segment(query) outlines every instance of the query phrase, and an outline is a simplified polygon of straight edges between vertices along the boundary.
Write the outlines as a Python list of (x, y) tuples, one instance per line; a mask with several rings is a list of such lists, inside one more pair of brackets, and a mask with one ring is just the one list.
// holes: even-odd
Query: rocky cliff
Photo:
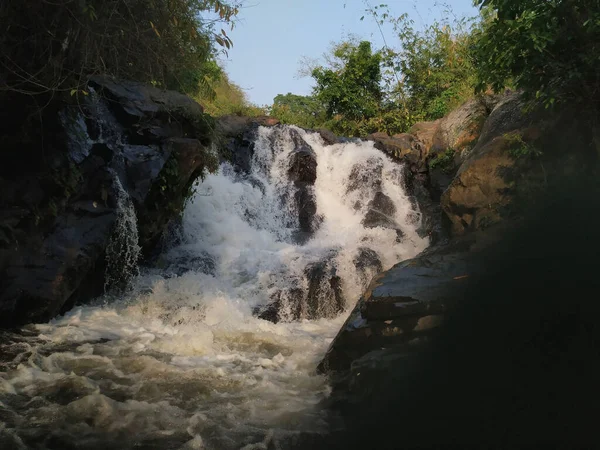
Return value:
[(10, 159), (4, 163), (0, 178), (0, 326), (11, 327), (34, 321), (48, 320), (77, 301), (102, 293), (105, 287), (122, 287), (135, 269), (140, 252), (147, 255), (155, 248), (163, 232), (179, 215), (196, 178), (217, 165), (217, 156), (210, 150), (214, 124), (197, 103), (183, 95), (138, 84), (97, 77), (90, 80), (85, 96), (69, 105), (62, 103), (40, 112), (49, 117), (48, 124), (32, 147), (39, 146), (37, 159), (12, 165), (10, 158), (17, 160), (20, 137), (7, 132), (5, 153)]

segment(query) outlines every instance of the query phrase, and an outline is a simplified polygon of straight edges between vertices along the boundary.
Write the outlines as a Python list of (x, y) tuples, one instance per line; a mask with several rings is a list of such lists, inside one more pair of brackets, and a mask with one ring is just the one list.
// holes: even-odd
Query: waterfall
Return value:
[(132, 201), (122, 185), (116, 173), (110, 170), (113, 176), (113, 184), (117, 202), (116, 211), (117, 215), (115, 225), (106, 249), (105, 292), (114, 289), (124, 289), (135, 276), (139, 275), (138, 264), (141, 249), (139, 245), (139, 241), (136, 212)]
[(139, 252), (135, 214), (118, 177), (114, 177), (120, 213), (107, 256), (111, 286), (133, 275), (132, 288), (105, 306), (80, 306), (47, 324), (37, 324), (21, 342), (11, 343), (5, 353), (18, 356), (1, 365), (7, 373), (0, 375), (0, 412), (7, 425), (0, 429), (0, 448), (20, 442), (35, 448), (165, 448), (195, 449), (284, 448), (286, 440), (300, 433), (321, 433), (327, 430), (326, 417), (317, 405), (330, 393), (326, 378), (314, 370), (351, 308), (376, 273), (425, 249), (428, 241), (418, 236), (420, 213), (404, 191), (403, 168), (367, 142), (349, 142), (326, 146), (319, 135), (293, 127), (259, 128), (246, 168), (226, 163), (196, 187), (196, 193), (184, 212), (181, 235), (154, 268), (146, 268), (134, 277)]

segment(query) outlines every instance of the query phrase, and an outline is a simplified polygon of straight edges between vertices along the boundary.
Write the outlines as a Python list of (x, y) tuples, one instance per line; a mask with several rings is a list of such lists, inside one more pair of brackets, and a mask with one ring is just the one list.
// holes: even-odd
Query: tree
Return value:
[(384, 60), (385, 64), (394, 74), (401, 75), (396, 79), (388, 76), (388, 91), (390, 98), (405, 107), (414, 120), (434, 120), (443, 116), (474, 93), (474, 70), (469, 52), (469, 47), (472, 40), (469, 27), (470, 20), (465, 19), (448, 22), (435, 22), (422, 31), (418, 31), (413, 28), (413, 21), (404, 14), (396, 18), (389, 19), (399, 39), (398, 50), (387, 49)]
[(318, 100), (311, 96), (302, 96), (289, 93), (284, 95), (280, 94), (275, 97), (273, 105), (271, 109), (271, 115), (277, 118), (283, 123), (288, 124), (292, 124), (307, 128), (316, 128), (322, 125), (325, 120), (325, 111), (322, 105)]
[(324, 105), (328, 118), (332, 118), (337, 115), (341, 115), (351, 120), (370, 118), (376, 115), (382, 99), (381, 83), (381, 56), (379, 52), (373, 53), (370, 42), (362, 41), (358, 45), (347, 41), (337, 45), (333, 52), (334, 57), (339, 61), (339, 65), (333, 65), (329, 68), (318, 67), (313, 70), (312, 75), (316, 83), (314, 90), (314, 97)]
[(540, 99), (547, 107), (559, 103), (577, 103), (592, 109), (596, 115), (600, 112), (600, 0), (476, 0), (476, 4), (487, 10), (488, 18), (478, 32), (473, 49), (477, 70), (479, 91), (490, 86), (498, 92), (508, 85), (523, 89), (527, 97)]

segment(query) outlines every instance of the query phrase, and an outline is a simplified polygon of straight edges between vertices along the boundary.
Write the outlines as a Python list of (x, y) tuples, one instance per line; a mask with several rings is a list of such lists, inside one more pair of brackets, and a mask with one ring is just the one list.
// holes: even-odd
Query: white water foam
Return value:
[[(160, 269), (148, 270), (135, 280), (133, 292), (104, 306), (79, 307), (52, 322), (30, 328), (28, 337), (3, 346), (12, 357), (4, 365), (6, 371), (0, 375), (0, 416), (7, 425), (0, 429), (0, 441), (17, 448), (69, 448), (65, 443), (76, 443), (83, 448), (157, 448), (208, 449), (275, 448), (297, 433), (326, 431), (327, 424), (317, 405), (330, 392), (325, 377), (315, 374), (315, 367), (348, 314), (314, 320), (283, 321), (276, 324), (252, 316), (255, 308), (269, 302), (273, 294), (290, 287), (306, 289), (305, 266), (326, 259), (334, 266), (349, 308), (365, 288), (371, 272), (359, 271), (354, 262), (358, 249), (367, 247), (377, 253), (384, 269), (421, 251), (428, 243), (416, 234), (419, 217), (403, 191), (400, 167), (368, 143), (349, 143), (324, 146), (320, 136), (293, 128), (316, 152), (318, 167), (314, 190), (322, 223), (312, 238), (303, 245), (293, 243), (298, 216), (291, 199), (295, 188), (286, 178), (293, 141), (289, 127), (260, 128), (250, 176), (239, 176), (227, 163), (198, 186), (198, 193), (185, 211), (181, 241), (163, 257)], [(376, 190), (381, 190), (395, 203), (394, 221), (400, 225), (405, 237), (398, 243), (396, 230), (364, 227), (361, 223)], [(287, 298), (280, 308), (292, 308)]]
[(136, 212), (132, 201), (128, 194), (123, 187), (116, 172), (110, 170), (113, 176), (113, 182), (117, 203), (117, 216), (114, 228), (106, 249), (105, 291), (114, 288), (124, 288), (133, 278), (139, 274), (138, 267), (138, 261), (140, 257), (141, 249), (139, 245), (139, 238)]

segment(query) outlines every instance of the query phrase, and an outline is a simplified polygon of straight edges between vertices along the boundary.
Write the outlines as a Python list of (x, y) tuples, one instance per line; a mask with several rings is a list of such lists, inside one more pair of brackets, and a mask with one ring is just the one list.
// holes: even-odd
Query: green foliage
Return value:
[(275, 97), (270, 111), (270, 115), (278, 119), (285, 124), (292, 124), (307, 128), (317, 128), (323, 125), (326, 120), (326, 116), (324, 107), (315, 97), (309, 96), (302, 96), (289, 93), (284, 95), (280, 94)]
[(456, 20), (452, 22), (435, 22), (422, 31), (417, 31), (406, 14), (395, 18), (384, 4), (367, 10), (380, 27), (386, 24), (391, 25), (398, 39), (396, 50), (386, 44), (383, 49), (373, 52), (370, 42), (359, 42), (349, 39), (336, 44), (329, 55), (325, 55), (326, 66), (318, 66), (311, 71), (315, 84), (313, 96), (303, 97), (290, 94), (277, 96), (270, 113), (284, 122), (311, 128), (323, 127), (345, 136), (363, 136), (376, 132), (385, 132), (391, 135), (405, 132), (416, 122), (441, 118), (473, 95), (475, 84), (474, 70), (469, 49), (473, 42), (471, 20)]
[(531, 157), (537, 157), (542, 155), (542, 152), (529, 143), (524, 140), (522, 134), (518, 132), (511, 132), (503, 135), (503, 138), (510, 144), (509, 153), (515, 159)]
[(99, 73), (144, 82), (189, 93), (196, 93), (206, 87), (206, 79), (213, 67), (208, 63), (217, 52), (217, 45), (227, 49), (231, 47), (231, 41), (224, 30), (216, 30), (219, 23), (231, 24), (239, 10), (237, 0), (56, 0), (51, 2), (44, 0), (2, 0), (0, 8), (0, 90), (31, 94), (82, 93), (88, 76)]
[(435, 22), (422, 31), (414, 30), (413, 21), (404, 14), (396, 18), (389, 19), (399, 39), (398, 50), (388, 50), (384, 61), (388, 69), (388, 73), (401, 74), (401, 80), (387, 76), (389, 95), (408, 109), (416, 120), (433, 120), (441, 118), (472, 95), (475, 83), (473, 66), (469, 51), (472, 40), (469, 20), (464, 19), (451, 22)]
[(200, 93), (194, 97), (204, 108), (206, 112), (212, 116), (217, 117), (228, 115), (255, 116), (266, 115), (265, 109), (254, 105), (249, 102), (244, 91), (238, 86), (230, 81), (228, 76), (222, 69), (218, 68), (218, 72), (214, 73), (207, 81), (209, 88), (209, 92)]
[(333, 56), (341, 62), (340, 67), (317, 67), (311, 72), (316, 84), (314, 91), (314, 97), (324, 106), (328, 120), (337, 115), (341, 115), (351, 120), (361, 119), (374, 117), (377, 113), (382, 97), (380, 82), (381, 78), (381, 55), (377, 52), (373, 54), (370, 42), (362, 41), (357, 45), (351, 42), (343, 42), (334, 49)]
[(558, 103), (579, 103), (600, 113), (600, 9), (600, 0), (476, 0), (476, 4), (484, 8), (486, 19), (476, 34), (478, 38), (474, 41), (473, 52), (476, 62), (479, 91), (491, 86), (495, 91), (500, 91), (509, 84), (523, 90), (530, 99), (539, 99), (548, 107)]
[(445, 173), (449, 173), (454, 166), (455, 149), (448, 148), (446, 151), (438, 153), (429, 163), (430, 169), (440, 169)]

